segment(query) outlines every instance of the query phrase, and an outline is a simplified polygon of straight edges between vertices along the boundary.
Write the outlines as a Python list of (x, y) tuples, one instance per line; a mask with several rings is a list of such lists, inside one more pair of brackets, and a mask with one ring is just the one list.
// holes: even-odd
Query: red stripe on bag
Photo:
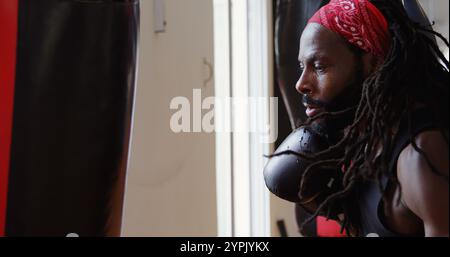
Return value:
[(13, 112), (13, 105), (15, 77), (18, 19), (18, 0), (0, 0), (0, 236), (5, 236), (5, 226), (7, 202), (8, 182), (10, 154)]

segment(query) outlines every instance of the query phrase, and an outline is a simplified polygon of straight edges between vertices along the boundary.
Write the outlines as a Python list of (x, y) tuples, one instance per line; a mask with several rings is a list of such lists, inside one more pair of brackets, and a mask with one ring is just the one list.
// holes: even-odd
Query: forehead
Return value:
[(342, 58), (346, 55), (351, 53), (347, 46), (345, 41), (342, 37), (319, 24), (313, 23), (309, 23), (303, 31), (300, 42), (299, 60), (301, 61), (313, 58), (314, 57), (319, 57), (335, 59)]

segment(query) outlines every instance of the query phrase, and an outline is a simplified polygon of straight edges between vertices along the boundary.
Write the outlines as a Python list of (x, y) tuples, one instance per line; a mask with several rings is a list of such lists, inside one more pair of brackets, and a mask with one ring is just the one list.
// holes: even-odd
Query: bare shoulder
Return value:
[[(428, 166), (428, 161), (432, 163), (434, 167), (438, 170), (441, 175), (449, 177), (449, 147), (447, 141), (440, 131), (432, 130), (423, 132), (416, 136), (415, 143), (422, 153), (416, 150), (412, 144), (409, 144), (400, 154), (397, 167), (401, 169), (397, 169), (399, 177), (399, 179), (406, 179), (411, 176), (429, 176), (430, 174), (423, 172), (414, 173), (407, 171), (412, 169), (425, 168), (424, 166)], [(429, 167), (425, 170), (431, 169)]]
[[(420, 151), (418, 151), (411, 143), (401, 152), (397, 164), (397, 174), (402, 190), (402, 199), (413, 212), (424, 221), (426, 232), (428, 224), (428, 235), (444, 234), (448, 234), (448, 216), (449, 186), (448, 182), (449, 168), (449, 146), (444, 136), (438, 131), (425, 131), (416, 136), (415, 142)], [(444, 225), (447, 231), (439, 231)]]

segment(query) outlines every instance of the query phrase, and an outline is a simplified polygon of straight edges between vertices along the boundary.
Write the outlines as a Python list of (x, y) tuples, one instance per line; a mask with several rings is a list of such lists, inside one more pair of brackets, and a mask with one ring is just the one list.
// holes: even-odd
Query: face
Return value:
[(303, 103), (306, 108), (306, 116), (312, 117), (324, 111), (338, 111), (332, 110), (331, 106), (337, 106), (336, 102), (346, 102), (353, 101), (360, 96), (352, 93), (361, 89), (363, 78), (363, 61), (361, 56), (357, 56), (339, 35), (318, 24), (310, 23), (305, 29), (302, 35), (300, 43), (299, 61), (302, 74), (297, 83), (296, 88), (303, 96)]

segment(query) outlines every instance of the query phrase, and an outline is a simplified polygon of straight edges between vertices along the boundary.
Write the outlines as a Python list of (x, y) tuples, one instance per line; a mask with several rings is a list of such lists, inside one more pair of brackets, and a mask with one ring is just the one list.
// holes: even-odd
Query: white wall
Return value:
[[(135, 116), (130, 159), (126, 187), (122, 236), (217, 236), (215, 169), (215, 141), (214, 134), (199, 133), (175, 134), (170, 129), (170, 117), (176, 111), (168, 109), (171, 99), (176, 96), (184, 96), (192, 100), (192, 88), (203, 88), (203, 82), (208, 74), (203, 61), (203, 57), (213, 64), (213, 9), (211, 0), (165, 0), (167, 27), (165, 33), (155, 34), (153, 30), (153, 0), (142, 0), (141, 5), (141, 24), (138, 84), (137, 88)], [(203, 97), (213, 96), (214, 85), (210, 81), (202, 91)]]

